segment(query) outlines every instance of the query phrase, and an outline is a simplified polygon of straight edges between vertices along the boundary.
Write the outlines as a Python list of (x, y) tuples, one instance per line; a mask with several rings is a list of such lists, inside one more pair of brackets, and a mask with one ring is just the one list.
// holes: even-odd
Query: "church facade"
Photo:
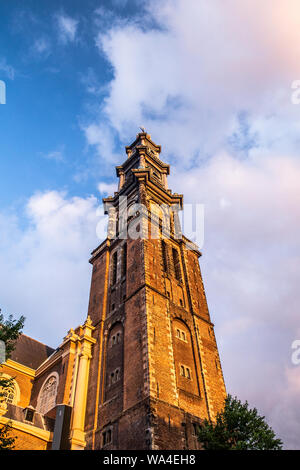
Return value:
[(198, 449), (197, 428), (204, 418), (214, 419), (223, 406), (226, 393), (214, 330), (209, 313), (198, 259), (201, 254), (196, 246), (182, 234), (178, 214), (183, 204), (183, 196), (168, 189), (167, 179), (170, 169), (160, 158), (161, 149), (146, 132), (140, 132), (130, 146), (126, 147), (127, 159), (116, 170), (119, 181), (118, 191), (103, 200), (108, 218), (108, 236), (91, 254), (92, 274), (88, 314), (84, 324), (69, 331), (58, 348), (54, 350), (24, 335), (20, 336), (13, 353), (1, 370), (5, 377), (14, 377), (14, 387), (0, 406), (0, 425), (10, 421), (16, 440), (16, 449), (123, 449)]

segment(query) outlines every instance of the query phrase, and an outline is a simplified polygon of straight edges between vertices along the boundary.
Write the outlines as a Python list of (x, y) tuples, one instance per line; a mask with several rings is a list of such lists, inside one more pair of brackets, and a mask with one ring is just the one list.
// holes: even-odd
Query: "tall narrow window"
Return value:
[(113, 255), (112, 262), (112, 284), (114, 285), (116, 283), (117, 277), (117, 253), (116, 251)]
[(123, 246), (122, 255), (122, 276), (124, 276), (126, 275), (127, 267), (127, 244), (126, 242)]
[(159, 236), (162, 236), (163, 226), (163, 221), (161, 217), (159, 217), (159, 221), (158, 225), (159, 231)]
[(173, 262), (175, 272), (175, 276), (178, 281), (181, 281), (181, 273), (180, 262), (178, 252), (175, 248), (172, 248)]
[(103, 446), (104, 446), (111, 443), (112, 439), (112, 433), (111, 429), (109, 429), (105, 431), (102, 434), (102, 440)]
[(162, 247), (162, 252), (163, 268), (166, 273), (168, 270), (167, 253), (167, 248), (166, 244), (163, 240), (161, 241)]

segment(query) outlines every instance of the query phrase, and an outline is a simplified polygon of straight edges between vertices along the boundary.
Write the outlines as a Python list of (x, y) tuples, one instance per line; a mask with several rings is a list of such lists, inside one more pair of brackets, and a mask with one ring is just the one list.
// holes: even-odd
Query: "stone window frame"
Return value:
[(121, 367), (118, 367), (112, 371), (109, 376), (109, 387), (114, 385), (115, 384), (120, 381), (121, 377)]
[(199, 436), (198, 435), (198, 433), (200, 429), (200, 423), (196, 422), (192, 422), (192, 435), (195, 437)]
[(107, 445), (111, 444), (113, 439), (113, 429), (111, 425), (110, 427), (106, 428), (102, 431), (102, 448), (106, 446)]
[(183, 364), (181, 364), (179, 365), (180, 369), (180, 376), (186, 379), (191, 380), (192, 380), (192, 376), (191, 369), (190, 367)]
[(110, 343), (110, 347), (112, 347), (121, 343), (122, 333), (121, 328), (120, 330), (114, 333), (111, 338)]
[[(176, 326), (175, 325), (176, 333), (175, 338), (180, 340), (186, 343), (188, 343), (187, 335), (185, 331), (181, 329)], [(178, 334), (179, 332), (179, 336)]]
[[(59, 374), (56, 372), (51, 372), (46, 378), (43, 383), (41, 387), (38, 395), (37, 404), (37, 412), (38, 412), (43, 415), (45, 414), (56, 406), (56, 400), (59, 383)], [(47, 400), (48, 406), (44, 406), (41, 402), (45, 387), (47, 383), (52, 377), (56, 377), (56, 385), (55, 394), (50, 395)]]
[[(21, 393), (20, 392), (20, 388), (15, 378), (5, 373), (0, 373), (0, 378), (5, 379), (13, 379), (13, 390), (11, 390), (7, 393), (13, 395), (12, 396), (12, 400), (11, 401), (7, 401), (6, 397), (2, 396), (1, 399), (1, 401), (5, 402), (5, 403), (14, 405), (18, 405), (18, 404), (20, 400)], [(2, 393), (6, 393), (7, 392), (4, 392)]]

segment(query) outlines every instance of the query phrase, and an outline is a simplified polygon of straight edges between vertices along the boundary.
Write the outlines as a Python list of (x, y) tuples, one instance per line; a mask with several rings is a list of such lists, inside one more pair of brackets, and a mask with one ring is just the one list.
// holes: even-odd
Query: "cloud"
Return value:
[(15, 72), (16, 74), (14, 67), (8, 64), (5, 58), (1, 58), (0, 61), (0, 73), (4, 74), (5, 76), (11, 80), (14, 80), (15, 76)]
[(86, 72), (85, 74), (81, 74), (80, 76), (80, 80), (81, 82), (84, 86), (87, 92), (93, 95), (97, 95), (102, 92), (102, 87), (100, 82), (93, 68), (89, 67)]
[[(97, 39), (98, 48), (111, 64), (114, 75), (104, 107), (108, 123), (124, 138), (136, 132), (138, 123), (142, 123), (167, 149), (179, 165), (191, 165), (195, 159), (204, 158), (217, 152), (224, 147), (231, 149), (237, 131), (241, 131), (241, 112), (247, 117), (247, 131), (251, 138), (244, 142), (247, 152), (253, 147), (273, 149), (274, 153), (282, 154), (282, 149), (298, 152), (297, 138), (299, 131), (299, 107), (290, 105), (291, 82), (298, 77), (299, 52), (294, 45), (299, 33), (298, 25), (294, 19), (299, 15), (299, 4), (294, 0), (272, 2), (268, 0), (263, 5), (257, 0), (245, 0), (242, 5), (235, 0), (210, 2), (202, 1), (192, 2), (189, 8), (183, 0), (163, 2), (153, 1), (147, 12), (147, 17), (153, 20), (146, 28), (136, 17), (126, 22), (115, 21), (109, 30), (100, 30)], [(144, 10), (140, 17), (146, 17)], [(259, 20), (256, 11), (260, 11)]]
[(57, 347), (68, 329), (84, 321), (87, 313), (90, 275), (91, 271), (88, 261), (91, 251), (103, 240), (99, 240), (96, 232), (99, 219), (98, 203), (95, 197), (68, 197), (65, 193), (53, 191), (34, 194), (27, 202), (22, 212), (25, 214), (25, 221), (15, 213), (0, 213), (0, 265), (5, 268), (0, 271), (0, 294), (2, 311), (14, 314), (24, 314), (26, 318), (25, 331), (35, 338)]
[(205, 237), (200, 260), (212, 320), (216, 325), (216, 333), (228, 392), (249, 401), (250, 405), (258, 408), (289, 448), (300, 448), (299, 433), (295, 432), (299, 424), (299, 386), (300, 368), (293, 367), (291, 359), (293, 340), (300, 338), (299, 317), (300, 300), (298, 267), (300, 262), (300, 192), (299, 187), (300, 159), (289, 156), (259, 156), (255, 154), (243, 160), (224, 152), (214, 156), (204, 164), (184, 172), (173, 169), (176, 174), (169, 176), (171, 189), (184, 193), (185, 202), (203, 203), (205, 207)]
[(101, 194), (106, 195), (113, 195), (114, 192), (117, 191), (117, 183), (112, 183), (100, 182), (98, 185), (98, 189)]
[[(300, 107), (291, 104), (292, 82), (299, 78), (299, 0), (243, 0), (196, 1), (188, 3), (183, 0), (153, 0), (148, 8), (145, 2), (135, 16), (122, 20), (109, 10), (98, 9), (98, 30), (96, 44), (100, 54), (106, 58), (113, 76), (106, 88), (106, 95), (95, 118), (81, 125), (88, 146), (94, 148), (103, 163), (111, 165), (122, 162), (116, 143), (118, 139), (129, 145), (142, 123), (163, 148), (162, 158), (171, 163), (170, 188), (185, 195), (185, 202), (205, 203), (205, 240), (201, 265), (211, 313), (214, 322), (228, 391), (258, 407), (288, 447), (299, 448), (299, 367), (291, 366), (291, 343), (300, 337), (299, 320), (299, 287), (300, 175), (299, 152)], [(7, 268), (0, 275), (0, 292), (4, 310), (26, 314), (31, 335), (55, 345), (69, 327), (82, 321), (86, 314), (90, 272), (87, 260), (90, 252), (97, 244), (99, 210), (95, 198), (68, 198), (66, 194), (53, 191), (35, 195), (28, 201), (25, 212), (28, 225), (25, 230), (16, 214), (0, 214), (0, 263)], [(56, 17), (60, 42), (64, 44), (76, 41), (79, 21), (62, 14)], [(98, 78), (91, 69), (84, 82), (89, 92), (98, 94)], [(113, 184), (101, 182), (97, 188), (105, 195), (113, 192)], [(86, 169), (75, 177), (84, 178), (90, 171)], [(14, 73), (9, 68), (5, 71), (13, 77)], [(48, 153), (55, 158), (56, 151)]]
[(43, 157), (44, 158), (55, 161), (60, 162), (64, 161), (65, 157), (64, 156), (64, 146), (60, 146), (58, 149), (51, 151), (47, 153), (43, 154), (40, 153)]
[(120, 157), (117, 151), (115, 142), (116, 132), (107, 123), (103, 122), (94, 122), (87, 124), (82, 124), (81, 128), (85, 134), (86, 140), (89, 146), (95, 147), (98, 154), (102, 159), (106, 161), (111, 163), (115, 162), (117, 163)]
[[(96, 42), (99, 52), (110, 64), (113, 75), (100, 111), (101, 117), (90, 124), (86, 139), (102, 154), (106, 136), (115, 134), (129, 145), (141, 122), (163, 149), (162, 158), (172, 165), (173, 176), (169, 177), (172, 190), (184, 193), (186, 202), (205, 203), (205, 242), (201, 262), (212, 318), (215, 322), (228, 391), (258, 407), (285, 442), (286, 447), (300, 448), (298, 433), (299, 421), (299, 367), (291, 370), (291, 343), (300, 336), (298, 323), (300, 246), (299, 241), (300, 221), (299, 152), (300, 107), (291, 104), (292, 82), (299, 78), (300, 49), (295, 46), (299, 41), (299, 2), (295, 0), (264, 1), (246, 0), (241, 3), (235, 0), (209, 2), (200, 0), (189, 3), (183, 0), (154, 1), (148, 7), (145, 3), (138, 14), (126, 20), (116, 17), (110, 21), (111, 27), (104, 29), (100, 24)], [(108, 154), (113, 154), (113, 142), (108, 138)]]
[(71, 17), (64, 14), (58, 14), (56, 17), (57, 24), (58, 28), (59, 39), (63, 45), (72, 42), (74, 42), (76, 38), (79, 21)]
[(47, 58), (49, 55), (51, 51), (51, 44), (49, 40), (45, 37), (38, 37), (40, 38), (36, 39), (32, 47), (32, 52), (36, 55)]

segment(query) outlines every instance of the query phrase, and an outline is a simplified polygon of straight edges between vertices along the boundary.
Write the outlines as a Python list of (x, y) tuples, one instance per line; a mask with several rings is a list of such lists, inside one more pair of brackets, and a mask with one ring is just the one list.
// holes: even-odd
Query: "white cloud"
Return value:
[(88, 145), (95, 147), (99, 156), (104, 160), (111, 163), (115, 162), (117, 163), (121, 156), (116, 152), (115, 143), (115, 133), (111, 127), (105, 123), (100, 122), (90, 123), (91, 124), (82, 125), (82, 129), (85, 135)]
[(6, 62), (8, 61), (4, 58), (0, 59), (0, 73), (4, 74), (5, 76), (11, 80), (14, 80), (15, 76), (15, 71), (14, 67), (13, 67)]
[(32, 47), (32, 52), (37, 55), (45, 57), (48, 57), (51, 51), (51, 45), (49, 40), (45, 37), (38, 37), (40, 38), (36, 39)]
[(212, 319), (216, 326), (216, 333), (228, 392), (250, 402), (251, 406), (256, 406), (283, 439), (289, 448), (300, 448), (299, 433), (294, 434), (299, 422), (299, 387), (300, 367), (292, 369), (291, 354), (291, 343), (300, 336), (299, 323), (299, 308), (300, 300), (298, 267), (300, 263), (300, 191), (299, 187), (300, 169), (300, 159), (288, 156), (277, 157), (252, 155), (248, 159), (238, 160), (229, 154), (223, 153), (214, 157), (199, 167), (185, 172), (175, 170), (175, 175), (169, 177), (172, 190), (183, 192), (186, 202), (204, 203), (205, 207), (205, 238), (200, 261)]
[(295, 45), (300, 36), (296, 19), (299, 15), (299, 3), (295, 0), (273, 2), (268, 0), (263, 5), (257, 0), (246, 0), (242, 4), (236, 0), (208, 2), (203, 0), (191, 2), (188, 7), (184, 0), (170, 1), (152, 1), (147, 13), (159, 27), (155, 29), (146, 28), (134, 18), (132, 22), (113, 22), (110, 31), (100, 30), (97, 40), (98, 48), (107, 58), (113, 67), (114, 75), (104, 109), (110, 125), (117, 129), (123, 139), (136, 132), (138, 123), (143, 122), (145, 126), (168, 150), (168, 154), (174, 156), (180, 165), (191, 164), (196, 158), (203, 158), (218, 151), (228, 144), (228, 139), (239, 126), (236, 118), (239, 111), (248, 111), (250, 131), (257, 135), (259, 149), (273, 149), (274, 153), (282, 154), (282, 149), (298, 152), (297, 138), (300, 120), (299, 107), (290, 105), (291, 82), (299, 76), (299, 53)]
[[(96, 45), (112, 66), (113, 74), (101, 111), (101, 118), (82, 126), (88, 145), (93, 146), (106, 164), (121, 163), (115, 144), (116, 135), (128, 144), (142, 122), (163, 149), (162, 158), (176, 163), (171, 169), (170, 188), (184, 194), (185, 200), (205, 203), (205, 241), (201, 263), (212, 319), (215, 324), (228, 391), (258, 407), (289, 447), (299, 448), (299, 368), (291, 366), (291, 343), (299, 337), (299, 283), (300, 179), (299, 146), (300, 106), (291, 105), (291, 83), (299, 77), (300, 50), (297, 46), (300, 33), (298, 21), (300, 8), (298, 0), (243, 0), (196, 1), (188, 3), (183, 0), (153, 0), (146, 15), (143, 10), (141, 20), (111, 21), (111, 29), (99, 29)], [(27, 326), (33, 336), (43, 340), (60, 338), (70, 326), (80, 322), (86, 315), (90, 270), (87, 262), (89, 251), (97, 245), (96, 226), (99, 215), (94, 198), (70, 198), (56, 191), (33, 196), (27, 203), (28, 228), (23, 231), (16, 215), (1, 216), (0, 265), (7, 267), (0, 275), (0, 293), (4, 308), (12, 313), (19, 312), (28, 316)], [(79, 21), (62, 14), (57, 18), (60, 41), (65, 44), (76, 40)], [(92, 93), (98, 92), (97, 77), (90, 75), (86, 83)], [(97, 188), (103, 193), (113, 193), (113, 185), (102, 182)], [(146, 16), (155, 27), (144, 26)]]
[(70, 42), (74, 42), (76, 38), (79, 21), (64, 14), (60, 14), (56, 17), (58, 28), (59, 38), (62, 43), (66, 44)]
[(27, 226), (23, 227), (24, 221), (15, 214), (0, 214), (0, 265), (5, 268), (0, 271), (0, 294), (2, 311), (14, 314), (24, 314), (26, 318), (25, 331), (32, 336), (53, 346), (57, 346), (68, 329), (84, 321), (87, 313), (89, 288), (91, 268), (88, 261), (91, 252), (102, 240), (98, 239), (96, 231), (99, 217), (96, 197), (82, 198), (78, 197), (68, 198), (66, 194), (53, 191), (36, 194), (29, 199), (24, 210)]
[[(291, 387), (291, 375), (298, 376), (300, 368), (287, 373), (291, 366), (291, 345), (298, 333), (299, 288), (300, 176), (299, 149), (300, 107), (291, 104), (292, 82), (299, 78), (300, 49), (296, 46), (300, 40), (299, 20), (300, 8), (298, 0), (244, 0), (213, 1), (154, 0), (140, 16), (126, 21), (112, 20), (110, 30), (99, 29), (96, 45), (112, 66), (113, 75), (102, 110), (101, 136), (105, 135), (105, 128), (116, 130), (123, 141), (130, 144), (141, 122), (163, 148), (162, 158), (171, 163), (175, 175), (170, 177), (170, 186), (174, 191), (183, 192), (186, 200), (205, 203), (205, 241), (202, 265), (212, 317), (215, 321), (228, 390), (244, 399), (264, 413), (288, 446), (300, 448), (297, 426), (299, 427), (299, 381), (295, 380)], [(96, 139), (98, 122), (94, 122), (93, 134), (85, 134), (89, 143), (105, 142), (103, 138)]]
[(112, 183), (100, 182), (98, 185), (98, 189), (101, 194), (108, 195), (113, 195), (114, 192), (117, 191), (117, 185), (116, 183)]
[(45, 158), (51, 160), (57, 161), (58, 162), (62, 162), (64, 159), (64, 146), (61, 146), (57, 149), (44, 154), (40, 154)]

